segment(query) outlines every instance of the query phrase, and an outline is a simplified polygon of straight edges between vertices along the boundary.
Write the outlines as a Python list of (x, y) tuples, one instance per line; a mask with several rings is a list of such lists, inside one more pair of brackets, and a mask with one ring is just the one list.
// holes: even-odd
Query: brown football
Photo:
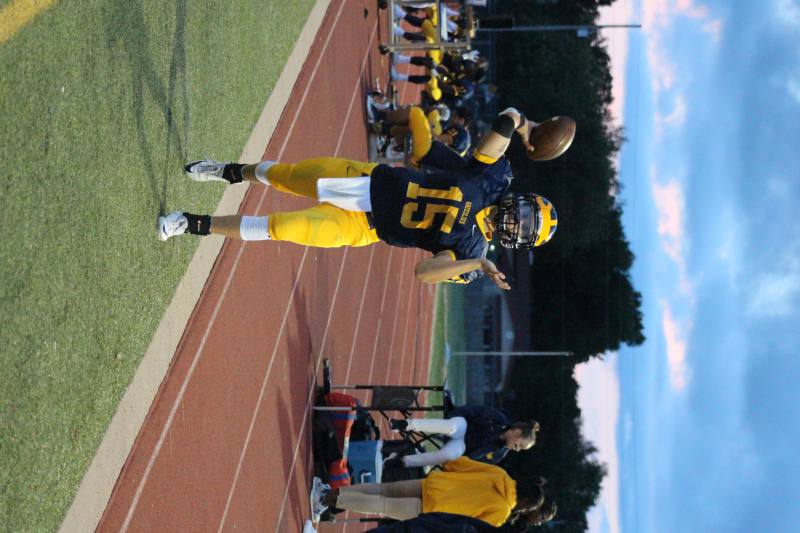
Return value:
[(536, 126), (529, 134), (529, 143), (534, 147), (534, 151), (526, 153), (532, 161), (547, 161), (558, 157), (564, 153), (570, 146), (574, 138), (576, 130), (576, 125), (575, 120), (567, 116), (557, 116), (546, 120)]

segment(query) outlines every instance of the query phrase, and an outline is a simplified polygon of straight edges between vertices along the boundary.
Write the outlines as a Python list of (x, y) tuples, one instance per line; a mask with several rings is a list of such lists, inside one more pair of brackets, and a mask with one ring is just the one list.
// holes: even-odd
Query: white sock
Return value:
[(277, 163), (274, 161), (263, 161), (257, 165), (255, 170), (255, 174), (258, 181), (265, 185), (269, 185), (269, 180), (268, 182), (267, 176), (268, 170)]
[(394, 5), (394, 17), (398, 19), (401, 19), (405, 17), (406, 13), (400, 6), (396, 5)]
[(402, 81), (407, 81), (408, 79), (408, 75), (399, 73), (397, 71), (393, 66), (391, 69), (391, 75), (392, 79)]
[(251, 241), (270, 240), (270, 237), (268, 229), (268, 217), (243, 216), (240, 225), (240, 236), (243, 241)]
[(410, 56), (395, 53), (393, 56), (393, 63), (396, 64), (410, 64), (411, 58)]
[(400, 27), (394, 24), (393, 25), (393, 31), (394, 35), (401, 37), (404, 35), (405, 31)]

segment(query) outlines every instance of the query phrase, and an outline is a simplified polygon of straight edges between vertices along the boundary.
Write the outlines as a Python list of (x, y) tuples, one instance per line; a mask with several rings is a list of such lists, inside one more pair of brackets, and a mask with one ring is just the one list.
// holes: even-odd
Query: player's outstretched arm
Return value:
[(520, 135), (529, 150), (530, 149), (527, 142), (529, 131), (536, 124), (530, 124), (523, 114), (513, 108), (508, 108), (500, 113), (494, 123), (491, 130), (483, 137), (472, 155), (481, 163), (492, 164), (503, 156), (509, 145), (515, 131)]
[(505, 280), (505, 275), (497, 269), (494, 263), (485, 258), (475, 259), (455, 260), (450, 252), (445, 251), (420, 261), (415, 268), (415, 274), (418, 279), (427, 283), (435, 283), (444, 282), (471, 271), (480, 270), (496, 284), (499, 288), (507, 290), (511, 287)]

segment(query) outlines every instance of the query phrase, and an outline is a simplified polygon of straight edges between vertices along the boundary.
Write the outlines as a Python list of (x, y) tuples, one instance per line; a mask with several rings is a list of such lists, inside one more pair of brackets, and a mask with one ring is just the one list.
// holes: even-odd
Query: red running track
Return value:
[[(312, 471), (309, 409), (322, 358), (330, 358), (338, 382), (423, 383), (427, 378), (434, 287), (416, 282), (412, 267), (423, 256), (419, 250), (393, 248), (380, 244), (362, 248), (323, 250), (282, 243), (245, 243), (228, 241), (224, 246), (174, 356), (173, 361), (112, 494), (97, 531), (254, 531), (299, 532), (309, 514), (307, 498)], [(262, 158), (289, 161), (325, 154), (367, 160), (364, 95), (374, 78), (386, 79), (389, 63), (377, 53), (377, 44), (386, 31), (383, 21), (379, 24), (374, 0), (333, 0), (283, 116)], [(260, 214), (306, 206), (309, 201), (280, 194), (269, 188), (252, 187), (240, 212)], [(341, 526), (323, 525), (319, 531), (347, 531)]]

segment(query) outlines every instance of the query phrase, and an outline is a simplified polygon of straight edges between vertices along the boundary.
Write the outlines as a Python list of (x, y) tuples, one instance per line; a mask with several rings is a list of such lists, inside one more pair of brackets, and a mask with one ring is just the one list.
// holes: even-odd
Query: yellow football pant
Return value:
[[(272, 240), (286, 241), (308, 246), (321, 247), (364, 246), (379, 241), (375, 229), (371, 228), (365, 213), (344, 210), (329, 203), (324, 202), (312, 207), (298, 211), (274, 213), (269, 215), (269, 233)], [(278, 163), (272, 166), (267, 173), (267, 178), (271, 185), (281, 192), (317, 199), (317, 179), (322, 178), (340, 178), (344, 179), (369, 175), (378, 164), (361, 162), (340, 158), (314, 158), (291, 164)]]
[(437, 136), (442, 134), (443, 129), (441, 123), (441, 118), (438, 110), (435, 109), (428, 113), (427, 117), (431, 128), (432, 134)]
[(412, 163), (416, 165), (429, 151), (432, 145), (432, 135), (430, 123), (421, 108), (415, 106), (410, 109), (409, 114), (409, 127), (411, 131), (413, 147), (412, 148), (411, 159)]
[(421, 27), (423, 35), (430, 41), (434, 41), (437, 36), (437, 30), (435, 25), (431, 21), (426, 19), (423, 22)]
[[(427, 19), (423, 22), (422, 29), (428, 43), (434, 43), (436, 36), (436, 27), (438, 24), (438, 14), (436, 9), (427, 8)], [(442, 51), (437, 49), (435, 50), (429, 50), (426, 54), (430, 57), (438, 64), (442, 61)], [(436, 95), (429, 93), (437, 102), (441, 97), (441, 92), (436, 85), (436, 87), (429, 87), (430, 90), (438, 91), (438, 95)]]

